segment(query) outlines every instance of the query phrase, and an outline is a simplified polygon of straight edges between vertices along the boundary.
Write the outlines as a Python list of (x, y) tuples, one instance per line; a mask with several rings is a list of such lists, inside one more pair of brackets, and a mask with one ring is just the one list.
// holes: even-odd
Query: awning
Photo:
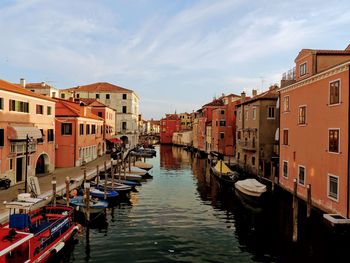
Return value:
[(26, 140), (27, 135), (31, 138), (35, 139), (39, 139), (42, 138), (42, 134), (40, 130), (38, 128), (31, 126), (8, 126), (8, 139), (11, 140)]
[(122, 140), (118, 138), (112, 138), (110, 139), (107, 140), (113, 143), (122, 143)]

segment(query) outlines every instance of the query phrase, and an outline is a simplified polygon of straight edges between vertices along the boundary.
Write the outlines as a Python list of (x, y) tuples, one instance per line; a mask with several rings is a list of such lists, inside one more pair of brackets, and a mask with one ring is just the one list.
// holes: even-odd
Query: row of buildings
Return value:
[[(349, 94), (350, 86), (350, 45), (344, 50), (323, 50), (301, 49), (295, 60), (295, 67), (287, 73), (283, 74), (280, 87), (273, 86), (259, 95), (254, 90), (249, 98), (243, 91), (241, 95), (224, 95), (207, 104), (192, 114), (192, 137), (191, 145), (199, 151), (207, 153), (211, 151), (216, 151), (233, 157), (239, 165), (252, 173), (271, 178), (278, 176), (279, 186), (292, 193), (296, 183), (297, 197), (306, 200), (311, 188), (311, 199), (313, 206), (318, 208), (327, 213), (335, 213), (345, 218), (350, 218), (350, 130), (350, 98)], [(161, 137), (163, 132), (164, 138), (163, 142), (168, 143), (171, 133), (177, 138), (176, 132), (180, 131), (179, 119), (171, 115), (167, 115), (161, 122)]]
[(115, 143), (123, 144), (127, 147), (132, 147), (138, 143), (139, 125), (139, 99), (135, 92), (109, 83), (98, 83), (66, 89), (59, 90), (45, 83), (27, 83), (22, 78), (19, 84), (14, 84), (0, 79), (0, 177), (9, 178), (13, 184), (23, 182), (26, 174), (30, 176), (54, 172), (55, 167), (69, 167), (80, 166), (101, 156)]

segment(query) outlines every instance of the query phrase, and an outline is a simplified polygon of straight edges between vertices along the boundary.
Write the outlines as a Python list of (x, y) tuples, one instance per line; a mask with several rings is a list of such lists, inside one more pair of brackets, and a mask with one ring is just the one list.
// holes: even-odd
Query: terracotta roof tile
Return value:
[(224, 103), (222, 99), (220, 98), (218, 99), (214, 99), (213, 101), (202, 106), (203, 109), (203, 107), (216, 106), (224, 106)]
[(56, 88), (44, 82), (40, 82), (42, 83), (26, 83), (25, 88), (28, 89), (41, 89), (52, 88)]
[[(88, 106), (80, 106), (80, 104), (66, 100), (62, 99), (55, 98), (56, 102), (56, 106), (59, 103), (65, 107), (70, 110), (71, 114), (67, 113), (67, 111), (56, 109), (56, 117), (64, 116), (81, 117), (94, 119), (99, 120), (103, 120), (103, 118), (101, 118), (91, 112), (91, 108)], [(86, 114), (84, 114), (84, 108), (86, 108)]]
[(125, 92), (130, 93), (134, 91), (109, 83), (105, 82), (99, 82), (97, 83), (93, 83), (91, 84), (74, 87), (73, 88), (63, 89), (63, 91), (84, 91), (95, 92), (99, 91), (118, 92)]
[(49, 97), (35, 93), (22, 87), (22, 86), (5, 81), (0, 79), (0, 90), (3, 90), (20, 94), (29, 96), (46, 100), (55, 102), (54, 101), (54, 100)]
[(276, 99), (277, 99), (279, 95), (278, 90), (278, 86), (271, 86), (270, 89), (262, 93), (258, 94), (258, 95), (246, 100), (246, 101), (239, 104), (237, 104), (237, 106), (250, 103), (259, 100)]

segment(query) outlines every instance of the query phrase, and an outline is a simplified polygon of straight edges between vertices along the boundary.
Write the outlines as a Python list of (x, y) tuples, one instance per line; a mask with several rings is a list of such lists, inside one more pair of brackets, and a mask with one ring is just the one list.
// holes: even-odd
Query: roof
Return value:
[(179, 120), (180, 119), (178, 115), (176, 114), (166, 114), (166, 117), (161, 119), (162, 120)]
[(257, 96), (252, 97), (251, 99), (247, 99), (246, 101), (239, 104), (236, 105), (238, 106), (251, 103), (255, 101), (262, 100), (277, 100), (277, 99), (279, 96), (278, 90), (278, 86), (276, 85), (277, 86), (272, 86), (266, 91), (257, 95)]
[(213, 101), (202, 106), (203, 109), (203, 107), (216, 106), (224, 106), (224, 103), (222, 99), (220, 98), (218, 99), (214, 99)]
[(122, 93), (120, 92), (132, 93), (133, 91), (129, 89), (124, 88), (107, 82), (96, 82), (98, 83), (87, 84), (89, 85), (84, 85), (66, 89), (63, 89), (63, 91), (79, 91), (96, 92), (100, 91), (117, 92)]
[(41, 83), (26, 83), (25, 86), (26, 89), (41, 89), (52, 88), (56, 89), (56, 88), (44, 82), (39, 82)]
[(115, 110), (104, 104), (96, 99), (88, 98), (79, 98), (79, 102), (83, 102), (84, 105), (92, 107), (106, 107), (111, 109), (115, 111)]
[[(105, 119), (99, 117), (91, 112), (91, 108), (88, 106), (80, 106), (80, 104), (66, 100), (62, 99), (55, 98), (56, 102), (56, 117), (78, 117), (89, 118), (97, 120), (103, 120)], [(65, 107), (65, 109), (59, 108), (58, 102), (59, 103)], [(84, 107), (86, 110), (86, 112), (84, 112)]]
[(350, 45), (348, 45), (346, 49), (342, 50), (333, 50), (315, 49), (303, 49), (301, 50), (296, 58), (296, 60), (302, 57), (306, 54), (310, 54), (321, 55), (350, 55)]
[(13, 92), (15, 93), (24, 95), (41, 99), (54, 102), (54, 100), (46, 96), (38, 94), (26, 89), (19, 85), (14, 84), (0, 79), (0, 90), (4, 90), (9, 92)]

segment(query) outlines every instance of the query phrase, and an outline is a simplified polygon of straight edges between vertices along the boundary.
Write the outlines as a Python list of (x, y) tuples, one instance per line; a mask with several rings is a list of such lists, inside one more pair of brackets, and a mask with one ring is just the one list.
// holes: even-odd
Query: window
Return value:
[(62, 100), (63, 99), (65, 99), (65, 94), (63, 92), (61, 95)]
[(72, 135), (72, 123), (62, 123), (61, 126), (61, 135)]
[(88, 124), (86, 124), (86, 135), (89, 135), (90, 133), (90, 125)]
[(288, 161), (283, 161), (283, 176), (286, 178), (288, 178)]
[(127, 98), (127, 94), (123, 94), (122, 97), (123, 100), (126, 100)]
[(269, 106), (268, 109), (268, 117), (266, 118), (271, 119), (275, 119), (275, 107), (271, 106)]
[(226, 125), (226, 121), (224, 120), (220, 120), (220, 126), (225, 126)]
[(91, 134), (96, 134), (96, 125), (91, 125)]
[(3, 146), (4, 146), (4, 129), (0, 129), (0, 147)]
[(47, 115), (52, 115), (52, 107), (51, 106), (47, 106)]
[(240, 140), (241, 138), (241, 131), (238, 131), (237, 134), (237, 139)]
[(252, 160), (252, 165), (255, 166), (255, 157), (253, 155)]
[(289, 131), (285, 129), (283, 131), (283, 145), (288, 145), (288, 141), (289, 137), (288, 139)]
[(338, 177), (333, 175), (328, 175), (328, 197), (337, 201), (338, 199), (339, 186), (338, 181)]
[(127, 113), (127, 106), (122, 106), (122, 113)]
[(80, 94), (78, 93), (74, 96), (79, 99), (80, 98)]
[(44, 136), (44, 131), (45, 130), (41, 129), (40, 130), (42, 137), (43, 138), (38, 138), (37, 141), (38, 144), (42, 144), (44, 142), (44, 138), (45, 134)]
[(237, 155), (237, 160), (241, 159), (240, 158), (240, 152), (238, 152)]
[(339, 129), (330, 129), (329, 132), (329, 152), (339, 153)]
[(305, 167), (303, 166), (298, 166), (298, 182), (299, 184), (304, 186), (305, 184)]
[(100, 94), (95, 94), (96, 99), (99, 99), (100, 98)]
[(306, 106), (300, 106), (299, 109), (299, 124), (306, 124)]
[(43, 105), (36, 105), (36, 114), (43, 114)]
[(122, 130), (126, 130), (127, 128), (127, 123), (126, 122), (122, 122)]
[(253, 117), (252, 115), (253, 120), (256, 120), (256, 108), (253, 108)]
[(102, 112), (98, 112), (98, 116), (102, 118)]
[(54, 141), (54, 129), (48, 129), (47, 133), (49, 134), (47, 134), (48, 138), (48, 142), (50, 142)]
[(9, 159), (9, 170), (13, 170), (13, 159), (11, 159), (13, 158)]
[(242, 115), (242, 111), (240, 111), (242, 110), (238, 111), (238, 117), (239, 115), (238, 119), (239, 117), (239, 121), (241, 121)]
[(221, 110), (221, 113), (222, 115), (226, 113), (225, 112), (224, 110)]
[(330, 105), (337, 104), (341, 103), (340, 102), (340, 82), (338, 79), (337, 81), (331, 82), (330, 85)]
[(80, 124), (79, 127), (79, 133), (80, 135), (84, 135), (84, 124)]
[(4, 106), (4, 102), (3, 98), (0, 98), (0, 110), (3, 110)]
[(283, 99), (283, 106), (284, 112), (288, 112), (290, 111), (289, 96), (285, 96)]
[(56, 92), (52, 92), (52, 97), (55, 98), (56, 96)]
[(106, 99), (110, 99), (110, 94), (106, 94)]
[(307, 63), (306, 62), (300, 65), (300, 76), (302, 76), (306, 74), (307, 72)]
[(225, 135), (225, 133), (224, 132), (220, 132), (220, 139), (224, 139)]
[(15, 111), (20, 112), (29, 113), (29, 103), (27, 102), (18, 101), (14, 100), (9, 100), (9, 110), (11, 111)]

